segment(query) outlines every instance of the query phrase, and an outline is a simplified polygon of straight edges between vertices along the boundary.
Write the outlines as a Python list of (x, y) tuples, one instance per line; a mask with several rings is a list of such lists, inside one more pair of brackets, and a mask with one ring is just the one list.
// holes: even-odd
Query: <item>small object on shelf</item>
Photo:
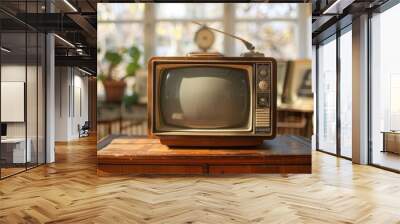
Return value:
[(400, 133), (399, 131), (391, 130), (389, 131), (384, 131), (380, 132), (383, 134), (383, 148), (382, 152), (389, 152), (393, 153), (400, 154)]
[(213, 32), (205, 26), (203, 26), (195, 33), (195, 37), (194, 40), (198, 47), (205, 52), (206, 52), (211, 48), (215, 41), (215, 36)]

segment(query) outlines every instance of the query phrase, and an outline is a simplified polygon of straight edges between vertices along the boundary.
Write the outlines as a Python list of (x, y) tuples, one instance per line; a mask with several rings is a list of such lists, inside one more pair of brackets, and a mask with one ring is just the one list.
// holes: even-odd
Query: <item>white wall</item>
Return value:
[(66, 67), (56, 67), (55, 70), (55, 141), (68, 141), (68, 135), (69, 129), (68, 131), (69, 104), (68, 102), (69, 98), (68, 94), (69, 90), (68, 91), (69, 86), (70, 78), (68, 74), (69, 69)]
[[(2, 65), (1, 68), (1, 81), (18, 81), (25, 82), (25, 76), (26, 72), (25, 69), (26, 69), (25, 65)], [(7, 137), (25, 137), (25, 122), (18, 122), (14, 123), (8, 123), (7, 126)], [(1, 108), (1, 110), (6, 110), (6, 108)]]
[[(44, 95), (45, 91), (43, 88), (44, 84), (43, 80), (44, 76), (41, 65), (37, 67), (29, 65), (27, 66), (19, 64), (3, 64), (1, 67), (2, 82), (21, 82), (25, 83), (26, 89), (26, 101), (22, 102), (22, 107), (18, 108), (13, 108), (9, 106), (3, 106), (1, 109), (3, 113), (16, 113), (18, 112), (12, 110), (21, 110), (17, 113), (22, 113), (24, 117), (25, 111), (27, 117), (20, 122), (7, 122), (7, 137), (12, 138), (24, 138), (26, 135), (29, 140), (31, 150), (32, 160), (35, 163), (37, 157), (39, 163), (44, 163), (45, 143), (44, 135), (45, 133), (44, 127), (45, 123), (44, 116)], [(24, 94), (24, 90), (19, 90), (20, 94)], [(2, 98), (7, 97), (7, 95), (2, 95)]]
[(87, 77), (79, 76), (83, 73), (76, 74), (77, 70), (75, 70), (74, 80), (73, 85), (74, 86), (73, 90), (73, 96), (71, 96), (74, 100), (73, 105), (74, 103), (74, 108), (72, 108), (71, 131), (70, 135), (71, 133), (72, 138), (77, 138), (79, 137), (78, 128), (77, 129), (78, 124), (82, 126), (86, 120), (87, 122), (88, 120), (88, 79)]
[[(11, 65), (2, 65), (1, 70), (1, 81), (13, 81), (24, 82), (26, 83), (25, 77), (26, 73), (26, 68), (27, 70), (29, 75), (35, 68), (31, 66), (25, 67), (25, 65), (13, 65), (9, 64)], [(10, 137), (25, 137), (25, 122), (12, 122), (7, 124), (7, 136)], [(27, 95), (29, 97), (35, 96), (36, 98), (36, 90), (35, 88), (34, 92), (28, 92)], [(27, 114), (28, 118), (28, 122), (29, 121), (33, 120), (32, 114)], [(1, 110), (7, 110), (7, 108), (1, 108)], [(35, 118), (35, 122), (36, 120), (36, 114), (34, 114)], [(33, 100), (28, 100), (29, 103)], [(27, 126), (31, 128), (31, 125)], [(36, 85), (36, 83), (33, 84)]]
[(70, 141), (79, 138), (78, 125), (83, 125), (88, 119), (88, 78), (82, 75), (85, 75), (75, 68), (69, 67), (56, 67), (56, 80), (55, 84), (56, 88), (55, 95), (55, 141)]

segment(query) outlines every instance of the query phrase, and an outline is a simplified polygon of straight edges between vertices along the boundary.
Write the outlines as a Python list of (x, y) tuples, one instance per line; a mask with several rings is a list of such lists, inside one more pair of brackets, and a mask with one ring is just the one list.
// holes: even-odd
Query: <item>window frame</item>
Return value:
[[(340, 51), (340, 42), (341, 36), (348, 32), (352, 32), (352, 23), (349, 23), (344, 27), (338, 30), (333, 34), (320, 41), (316, 45), (316, 72), (315, 70), (316, 78), (316, 97), (315, 95), (316, 109), (315, 113), (316, 119), (316, 139), (315, 137), (316, 143), (316, 151), (322, 152), (328, 154), (349, 160), (350, 160), (351, 162), (352, 158), (342, 155), (341, 148), (341, 123), (340, 114), (341, 110), (340, 109), (341, 99), (340, 88), (341, 66), (340, 62), (341, 58)], [(320, 93), (319, 92), (319, 88), (320, 82), (319, 78), (320, 48), (319, 50), (321, 44), (325, 44), (331, 41), (336, 41), (336, 62), (335, 60), (336, 66), (336, 152), (334, 153), (328, 151), (320, 148), (319, 137), (319, 102), (318, 98)]]
[[(342, 72), (341, 61), (342, 61), (340, 56), (341, 52), (341, 46), (339, 42), (338, 51), (336, 52), (340, 55), (337, 56), (338, 61), (337, 64), (339, 71), (338, 79), (339, 77), (338, 86), (338, 93), (339, 98), (338, 103), (340, 104), (338, 108), (337, 109), (338, 117), (337, 122), (339, 122), (340, 123), (338, 133), (336, 133), (340, 135), (338, 144), (340, 144), (338, 151), (339, 151), (341, 157), (350, 160), (352, 160), (352, 156), (350, 157), (343, 155), (341, 146), (342, 146), (341, 136), (342, 132), (342, 128), (341, 110), (341, 105), (342, 101), (341, 92), (342, 94), (341, 87), (341, 82)], [(345, 34), (349, 32), (352, 32), (352, 24), (349, 24), (339, 31), (340, 35), (339, 34), (338, 40), (342, 41), (341, 40), (341, 37)], [(353, 151), (351, 148), (351, 152)]]
[(373, 91), (372, 84), (373, 76), (372, 57), (373, 51), (372, 46), (373, 48), (372, 20), (375, 14), (379, 14), (383, 13), (388, 10), (397, 5), (400, 4), (398, 0), (389, 0), (384, 3), (376, 8), (367, 12), (368, 16), (367, 25), (368, 23), (367, 38), (368, 42), (367, 44), (368, 48), (367, 59), (367, 77), (368, 83), (367, 90), (368, 94), (367, 99), (367, 116), (368, 122), (367, 129), (367, 139), (368, 143), (367, 150), (367, 161), (368, 165), (379, 168), (385, 170), (397, 173), (400, 173), (400, 170), (392, 168), (373, 162), (373, 152), (374, 154), (373, 144), (372, 115), (373, 117), (372, 108), (372, 98)]
[[(217, 22), (221, 23), (224, 31), (233, 34), (235, 33), (235, 24), (242, 22), (256, 22), (257, 24), (283, 22), (295, 25), (294, 26), (294, 38), (296, 46), (296, 50), (295, 55), (298, 56), (300, 51), (299, 46), (300, 37), (300, 32), (297, 26), (300, 18), (301, 7), (298, 6), (296, 16), (291, 18), (287, 17), (257, 18), (238, 18), (235, 14), (235, 4), (227, 3), (219, 3), (223, 5), (223, 10), (222, 17), (218, 18), (209, 18), (195, 19), (200, 23)], [(134, 19), (122, 20), (118, 19), (114, 20), (98, 20), (98, 24), (105, 23), (130, 23), (147, 24), (143, 26), (144, 36), (144, 60), (147, 61), (156, 51), (154, 45), (147, 43), (156, 37), (156, 24), (161, 22), (180, 23), (190, 22), (194, 19), (185, 19), (156, 18), (156, 8), (154, 4), (150, 3), (142, 3), (145, 4), (144, 8), (143, 19)], [(223, 51), (226, 54), (233, 54), (239, 56), (240, 52), (236, 52), (236, 48), (231, 49), (228, 46), (236, 41), (230, 37), (224, 35), (222, 43)]]
[[(28, 24), (21, 21), (11, 13), (3, 9), (0, 9), (12, 19), (20, 22), (23, 27), (21, 30), (16, 31), (0, 30), (0, 47), (2, 44), (2, 35), (10, 33), (13, 34), (18, 33), (24, 36), (24, 57), (23, 55), (24, 63), (25, 78), (24, 81), (24, 120), (23, 125), (24, 133), (22, 137), (24, 140), (25, 159), (24, 168), (16, 172), (5, 175), (2, 172), (1, 162), (0, 165), (0, 180), (2, 180), (38, 167), (47, 163), (48, 160), (47, 155), (48, 151), (47, 146), (48, 146), (47, 131), (47, 96), (47, 49), (49, 41), (47, 35), (48, 33), (33, 27)], [(36, 100), (35, 104), (36, 120), (32, 122), (28, 117), (28, 109), (27, 86), (29, 82), (28, 79), (28, 67), (29, 63), (35, 66), (34, 72), (30, 72), (29, 76), (34, 75), (36, 79), (35, 89)], [(31, 155), (36, 152), (35, 161), (28, 162), (28, 125), (37, 125), (32, 130), (36, 131), (35, 136), (29, 137), (36, 140), (36, 148), (31, 149)], [(34, 48), (36, 58), (32, 62), (28, 62), (28, 41), (29, 37), (28, 34), (32, 34), (36, 38), (33, 44), (36, 45)], [(41, 91), (42, 101), (41, 108), (44, 114), (39, 114), (39, 74), (41, 73), (43, 93)], [(1, 51), (0, 56), (0, 83), (2, 79), (3, 54)], [(42, 134), (42, 147), (43, 148), (39, 149), (39, 134)], [(29, 13), (27, 9), (27, 4), (23, 4), (25, 17)], [(36, 9), (33, 13), (39, 12), (39, 1), (36, 1)], [(42, 125), (41, 133), (39, 133), (39, 120)], [(2, 147), (0, 143), (0, 158), (2, 153)], [(46, 4), (45, 12), (48, 12), (49, 8)], [(39, 72), (39, 66), (43, 66), (41, 72)], [(42, 154), (39, 156), (40, 150)], [(2, 109), (0, 104), (0, 110)]]

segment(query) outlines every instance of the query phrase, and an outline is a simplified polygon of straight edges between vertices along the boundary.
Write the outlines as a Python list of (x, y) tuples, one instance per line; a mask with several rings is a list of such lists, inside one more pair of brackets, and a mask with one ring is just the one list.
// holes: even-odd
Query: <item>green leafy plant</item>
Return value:
[(141, 54), (140, 50), (137, 47), (133, 46), (131, 48), (127, 49), (127, 52), (130, 58), (130, 63), (127, 65), (126, 70), (126, 75), (122, 78), (124, 79), (128, 77), (131, 77), (135, 75), (137, 70), (140, 69), (141, 65), (140, 67), (139, 61)]
[(120, 80), (122, 81), (129, 77), (133, 77), (141, 66), (140, 66), (139, 62), (141, 54), (140, 49), (135, 46), (133, 46), (127, 49), (125, 48), (121, 50), (117, 51), (113, 50), (109, 50), (105, 52), (104, 58), (108, 63), (109, 65), (106, 74), (102, 73), (98, 76), (99, 80), (118, 80), (113, 76), (113, 72), (116, 67), (119, 66), (126, 56), (130, 59), (128, 59), (128, 64), (125, 69), (125, 74)]
[(139, 95), (135, 92), (133, 92), (132, 95), (126, 96), (123, 97), (123, 102), (126, 108), (128, 109), (132, 106), (138, 103), (139, 97)]
[(113, 70), (122, 62), (123, 56), (119, 53), (115, 51), (107, 51), (105, 54), (105, 58), (109, 63), (109, 65), (107, 75), (107, 79), (109, 80), (113, 79), (112, 74), (113, 76)]

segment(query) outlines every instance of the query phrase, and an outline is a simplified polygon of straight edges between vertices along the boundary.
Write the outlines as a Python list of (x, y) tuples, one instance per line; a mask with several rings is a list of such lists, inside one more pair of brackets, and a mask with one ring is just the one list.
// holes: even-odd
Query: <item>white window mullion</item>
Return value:
[(145, 61), (149, 61), (147, 60), (153, 55), (155, 55), (155, 45), (156, 41), (155, 22), (156, 24), (155, 17), (156, 14), (155, 11), (156, 10), (153, 4), (146, 4), (145, 6), (143, 22), (144, 22), (144, 28), (143, 26), (144, 32), (144, 57)]
[[(233, 34), (235, 33), (235, 5), (231, 3), (224, 3), (224, 9), (223, 24), (223, 28), (225, 32)], [(224, 35), (223, 44), (224, 54), (228, 56), (236, 56), (235, 40), (231, 37)]]
[(297, 22), (298, 20), (297, 26), (294, 26), (296, 30), (295, 31), (295, 40), (297, 44), (297, 57), (300, 58), (311, 58), (311, 42), (309, 41), (311, 38), (311, 33), (309, 32), (304, 32), (311, 29), (311, 7), (307, 4), (299, 4), (298, 7), (298, 15)]

